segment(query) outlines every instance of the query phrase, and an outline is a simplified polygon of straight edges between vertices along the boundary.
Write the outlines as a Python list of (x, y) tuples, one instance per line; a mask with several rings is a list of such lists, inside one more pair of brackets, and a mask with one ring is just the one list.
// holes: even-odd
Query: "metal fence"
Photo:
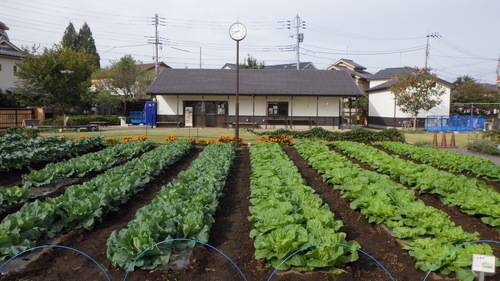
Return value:
[(6, 128), (14, 126), (22, 126), (23, 124), (23, 120), (35, 119), (34, 118), (34, 113), (32, 109), (0, 109), (0, 128)]
[(484, 130), (485, 118), (478, 116), (439, 116), (434, 115), (426, 117), (425, 128), (428, 131), (463, 131)]

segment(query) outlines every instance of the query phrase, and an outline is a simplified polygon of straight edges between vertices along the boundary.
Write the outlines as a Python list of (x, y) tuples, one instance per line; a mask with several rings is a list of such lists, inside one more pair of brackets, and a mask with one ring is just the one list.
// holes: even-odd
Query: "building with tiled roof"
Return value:
[(0, 88), (1, 92), (5, 92), (15, 87), (15, 82), (19, 80), (15, 75), (15, 73), (18, 69), (17, 63), (21, 62), (22, 57), (24, 56), (21, 50), (8, 40), (9, 38), (6, 31), (10, 29), (4, 24), (5, 23), (0, 22)]

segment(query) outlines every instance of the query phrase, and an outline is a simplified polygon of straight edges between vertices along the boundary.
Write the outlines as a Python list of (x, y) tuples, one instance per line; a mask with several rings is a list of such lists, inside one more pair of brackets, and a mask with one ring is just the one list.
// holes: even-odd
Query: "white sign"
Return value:
[(185, 110), (185, 127), (193, 127), (193, 108), (191, 107), (186, 107)]
[(473, 254), (472, 259), (472, 270), (478, 272), (495, 273), (495, 256), (483, 255), (477, 254)]

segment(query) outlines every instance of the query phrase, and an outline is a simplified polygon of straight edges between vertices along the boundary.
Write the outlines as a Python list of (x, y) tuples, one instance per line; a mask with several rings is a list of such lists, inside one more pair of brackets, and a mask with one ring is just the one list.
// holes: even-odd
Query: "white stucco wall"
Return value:
[[(411, 114), (402, 112), (399, 107), (396, 107), (396, 115), (394, 115), (394, 94), (387, 90), (369, 94), (369, 117), (387, 117), (406, 118), (410, 118)], [(442, 87), (445, 89), (445, 93), (440, 97), (441, 103), (437, 106), (428, 111), (419, 111), (418, 116), (419, 118), (423, 118), (429, 115), (449, 115), (450, 109), (450, 105), (451, 89), (447, 87)]]
[[(267, 116), (267, 102), (288, 102), (288, 108), (289, 116), (306, 116), (335, 117), (340, 115), (339, 110), (340, 97), (292, 97), (267, 97), (257, 96), (254, 98), (251, 96), (239, 96), (240, 109), (239, 114), (244, 115)], [(157, 95), (158, 107), (158, 114), (163, 115), (170, 115), (183, 114), (183, 108), (184, 101), (199, 101), (203, 100), (210, 101), (228, 101), (228, 115), (235, 115), (235, 97), (219, 96), (169, 96)], [(178, 107), (179, 112), (176, 111)]]
[(0, 88), (4, 93), (6, 89), (13, 87), (15, 87), (15, 82), (19, 79), (18, 77), (14, 75), (14, 68), (16, 61), (18, 64), (21, 60), (20, 59), (16, 59), (5, 57), (0, 56), (0, 63), (1, 67), (0, 74)]

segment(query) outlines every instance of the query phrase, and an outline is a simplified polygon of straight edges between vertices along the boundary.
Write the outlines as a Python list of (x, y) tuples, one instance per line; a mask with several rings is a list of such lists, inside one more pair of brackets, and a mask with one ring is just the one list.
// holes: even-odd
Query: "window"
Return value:
[(0, 63), (0, 72), (2, 69), (2, 65)]
[(14, 73), (15, 72), (17, 71), (17, 66), (13, 66)]
[(268, 107), (268, 116), (288, 116), (288, 102), (268, 102), (267, 109)]

